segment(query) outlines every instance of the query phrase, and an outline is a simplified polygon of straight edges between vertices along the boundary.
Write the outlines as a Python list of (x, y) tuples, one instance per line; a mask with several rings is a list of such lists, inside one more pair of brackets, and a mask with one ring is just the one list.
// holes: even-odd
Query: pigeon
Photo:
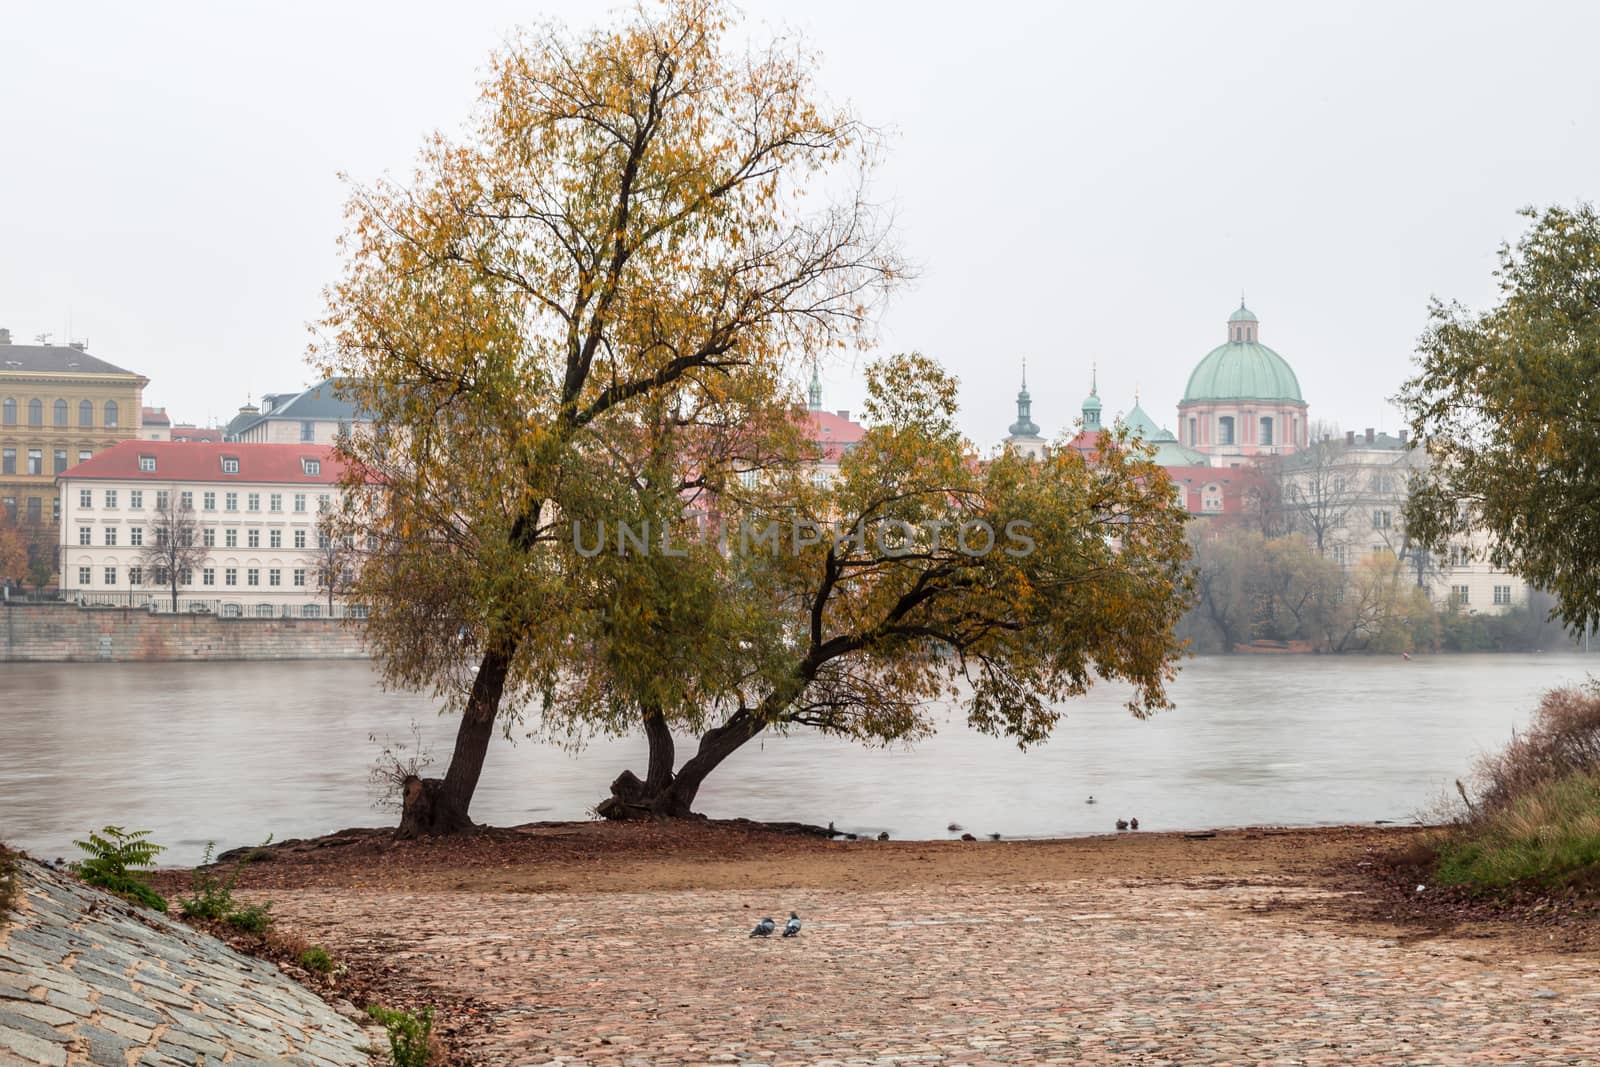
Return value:
[(1121, 819), (1117, 819), (1115, 824), (1118, 831), (1123, 831), (1128, 829), (1130, 824), (1127, 820)]
[(877, 840), (880, 841), (886, 841), (890, 840), (890, 836), (887, 831), (883, 831), (878, 835)]
[(1139, 820), (1135, 817), (1130, 820), (1130, 829), (1135, 830), (1139, 830)]
[(798, 934), (801, 928), (801, 923), (796, 912), (792, 911), (783, 931), (782, 937), (787, 938), (795, 936)]
[(1098, 803), (1093, 795), (1091, 795), (1087, 798), (1086, 803), (1091, 804)]
[(749, 935), (751, 937), (769, 937), (775, 929), (775, 922), (771, 917), (767, 917), (755, 926)]
[(961, 839), (963, 841), (975, 841), (978, 839), (969, 832), (962, 834)]
[(1001, 834), (997, 832), (988, 834), (990, 840), (997, 841), (1001, 839)]
[(964, 830), (964, 827), (960, 824), (953, 822), (947, 826), (947, 831), (954, 833), (960, 832)]

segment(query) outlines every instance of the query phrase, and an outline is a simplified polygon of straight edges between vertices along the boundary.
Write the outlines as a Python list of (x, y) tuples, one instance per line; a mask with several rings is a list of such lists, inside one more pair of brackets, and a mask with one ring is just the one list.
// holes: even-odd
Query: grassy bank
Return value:
[(1544, 695), (1529, 730), (1514, 738), (1504, 750), (1480, 760), (1471, 791), (1461, 786), (1462, 800), (1453, 823), (1433, 840), (1435, 884), (1486, 891), (1567, 889), (1600, 898), (1600, 687), (1556, 689)]

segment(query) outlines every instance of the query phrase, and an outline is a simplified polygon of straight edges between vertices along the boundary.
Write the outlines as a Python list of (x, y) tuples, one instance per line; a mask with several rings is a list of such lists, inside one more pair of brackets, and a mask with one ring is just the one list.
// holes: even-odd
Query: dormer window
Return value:
[(139, 458), (139, 471), (146, 473), (153, 473), (157, 470), (156, 463), (156, 459), (154, 456), (142, 455)]
[(238, 457), (224, 456), (221, 461), (223, 474), (239, 474), (239, 461)]
[(311, 459), (303, 459), (303, 469), (306, 476), (320, 476), (320, 461)]

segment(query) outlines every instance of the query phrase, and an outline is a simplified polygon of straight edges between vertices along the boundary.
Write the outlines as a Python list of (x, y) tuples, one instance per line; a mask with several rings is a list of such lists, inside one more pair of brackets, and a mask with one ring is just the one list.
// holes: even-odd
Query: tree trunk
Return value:
[(404, 784), (402, 817), (396, 836), (407, 837), (439, 835), (463, 832), (472, 827), (469, 808), (497, 722), (498, 710), (510, 665), (510, 652), (491, 650), (486, 652), (476, 676), (470, 698), (461, 720), (452, 756), (442, 779), (408, 778)]
[(663, 715), (656, 713), (645, 716), (644, 726), (649, 745), (648, 767), (645, 788), (652, 793), (659, 793), (669, 785), (674, 777), (673, 768), (675, 761), (675, 744), (670, 728)]
[(666, 818), (690, 818), (698, 790), (708, 775), (727, 758), (764, 729), (765, 723), (761, 717), (747, 710), (740, 710), (725, 723), (703, 734), (696, 752), (675, 775), (670, 772), (671, 748), (665, 748), (666, 772), (658, 778), (658, 756), (663, 754), (656, 739), (659, 734), (665, 734), (667, 747), (672, 744), (669, 730), (658, 716), (646, 720), (646, 731), (652, 746), (650, 779), (642, 782), (630, 771), (625, 771), (611, 784), (612, 795), (596, 807), (597, 814), (609, 819)]

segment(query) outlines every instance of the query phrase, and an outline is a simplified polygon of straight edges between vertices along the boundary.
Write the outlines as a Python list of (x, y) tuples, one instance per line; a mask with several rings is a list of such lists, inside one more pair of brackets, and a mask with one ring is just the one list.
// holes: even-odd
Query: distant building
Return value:
[(336, 381), (326, 380), (298, 393), (275, 393), (263, 395), (260, 406), (245, 404), (223, 430), (224, 440), (255, 443), (333, 444), (343, 430), (356, 423), (370, 421), (370, 417), (354, 403), (339, 396)]
[(221, 442), (223, 438), (223, 431), (217, 427), (205, 428), (197, 427), (191, 424), (177, 424), (171, 427), (171, 440), (185, 442)]
[(140, 438), (144, 440), (167, 441), (172, 439), (172, 426), (164, 408), (142, 407)]
[(124, 441), (68, 469), (59, 479), (64, 511), (60, 538), (61, 588), (66, 595), (92, 599), (109, 594), (118, 602), (151, 600), (157, 610), (165, 610), (170, 595), (144, 572), (139, 559), (160, 509), (192, 508), (199, 542), (206, 551), (204, 562), (181, 576), (180, 609), (197, 605), (224, 615), (321, 617), (329, 613), (328, 584), (340, 588), (355, 560), (320, 534), (318, 517), (336, 501), (343, 466), (328, 445)]
[(1210, 351), (1195, 367), (1178, 407), (1180, 443), (1206, 456), (1213, 466), (1231, 466), (1256, 457), (1288, 454), (1305, 445), (1308, 433), (1307, 410), (1294, 370), (1284, 358), (1258, 340), (1259, 320), (1242, 302), (1228, 320), (1228, 341)]
[(13, 345), (9, 330), (0, 329), (0, 509), (23, 523), (48, 526), (57, 523), (59, 507), (54, 480), (70, 466), (141, 432), (142, 393), (149, 379), (88, 354), (84, 343)]

